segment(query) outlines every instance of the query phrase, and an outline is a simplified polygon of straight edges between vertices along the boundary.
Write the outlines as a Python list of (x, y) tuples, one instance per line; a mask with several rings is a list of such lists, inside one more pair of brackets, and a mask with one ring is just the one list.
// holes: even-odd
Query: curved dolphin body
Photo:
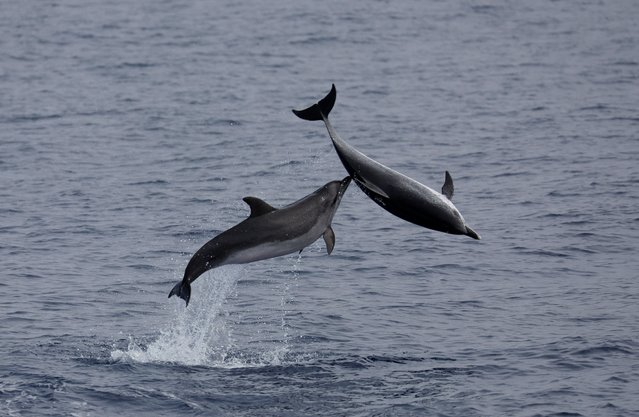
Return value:
[(323, 235), (329, 255), (332, 251), (335, 241), (335, 235), (330, 225), (343, 195), (351, 181), (349, 176), (340, 181), (333, 181), (328, 183), (309, 195), (285, 207), (278, 209), (255, 197), (246, 197), (242, 199), (249, 205), (251, 212), (249, 217), (235, 226), (221, 233), (201, 247), (190, 260), (186, 268), (183, 280), (175, 285), (168, 297), (176, 295), (185, 300), (188, 307), (191, 290), (190, 284), (206, 271), (226, 264), (243, 264), (289, 254), (301, 250)]
[(481, 239), (479, 235), (467, 225), (461, 214), (451, 201), (454, 189), (452, 178), (447, 171), (445, 177), (445, 182), (440, 193), (366, 156), (348, 144), (338, 136), (328, 118), (336, 98), (336, 90), (334, 84), (331, 90), (325, 98), (307, 109), (301, 110), (293, 110), (294, 114), (305, 120), (323, 120), (339, 157), (348, 172), (362, 191), (375, 202), (389, 212), (409, 222), (431, 229), (447, 233), (466, 235), (476, 239)]

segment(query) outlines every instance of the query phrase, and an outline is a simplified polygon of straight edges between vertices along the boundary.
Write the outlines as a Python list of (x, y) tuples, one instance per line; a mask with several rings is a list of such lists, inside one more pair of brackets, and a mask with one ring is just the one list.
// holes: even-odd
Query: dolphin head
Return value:
[(445, 211), (445, 217), (440, 218), (440, 223), (449, 225), (447, 229), (440, 229), (447, 233), (464, 235), (480, 240), (481, 238), (474, 230), (467, 225), (465, 220), (457, 208), (446, 197), (442, 197), (442, 201), (447, 203), (449, 210)]
[(336, 209), (340, 202), (343, 196), (351, 181), (351, 177), (349, 175), (340, 181), (332, 181), (326, 184), (322, 189), (323, 194), (327, 197), (324, 202), (327, 208), (332, 207)]
[(345, 192), (351, 181), (351, 177), (348, 176), (343, 179), (329, 182), (315, 192), (314, 195), (321, 197), (320, 204), (322, 206), (322, 210), (333, 215), (337, 209)]

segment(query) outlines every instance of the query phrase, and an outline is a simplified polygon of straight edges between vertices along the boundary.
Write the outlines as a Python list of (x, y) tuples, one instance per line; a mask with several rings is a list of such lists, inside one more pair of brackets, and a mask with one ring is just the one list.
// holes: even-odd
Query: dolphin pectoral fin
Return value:
[(269, 204), (262, 200), (256, 197), (252, 197), (244, 197), (243, 200), (245, 202), (250, 206), (251, 212), (249, 216), (251, 218), (260, 216), (276, 210), (278, 210)]
[(323, 234), (323, 237), (325, 242), (328, 255), (332, 253), (335, 243), (335, 236), (334, 232), (331, 227), (330, 224)]
[(372, 182), (366, 181), (366, 179), (360, 175), (355, 175), (353, 177), (360, 187), (363, 187), (375, 194), (376, 194), (384, 198), (388, 199), (390, 198), (385, 191), (380, 188)]
[(445, 174), (445, 182), (442, 188), (442, 194), (446, 196), (448, 199), (452, 201), (452, 199), (454, 191), (454, 187), (452, 178), (448, 171), (446, 171)]
[(174, 295), (176, 295), (181, 298), (185, 300), (187, 307), (190, 299), (191, 289), (190, 283), (184, 280), (177, 283), (173, 288), (167, 297), (169, 298)]
[(292, 110), (295, 115), (302, 119), (312, 121), (318, 120), (322, 120), (328, 116), (334, 105), (336, 98), (336, 89), (334, 84), (333, 84), (330, 92), (321, 100), (317, 103), (306, 109), (302, 110)]

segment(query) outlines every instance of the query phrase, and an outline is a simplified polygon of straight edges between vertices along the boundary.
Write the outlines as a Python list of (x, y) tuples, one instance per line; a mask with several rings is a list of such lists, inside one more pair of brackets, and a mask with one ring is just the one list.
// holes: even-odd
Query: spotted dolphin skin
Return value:
[(243, 199), (249, 206), (251, 211), (249, 217), (235, 226), (223, 232), (208, 242), (197, 251), (190, 260), (186, 268), (183, 280), (176, 284), (168, 296), (176, 295), (185, 300), (188, 307), (191, 291), (191, 283), (206, 271), (223, 265), (248, 263), (284, 255), (300, 251), (322, 236), (326, 244), (328, 255), (332, 252), (335, 242), (335, 235), (331, 227), (332, 219), (351, 180), (349, 176), (340, 181), (332, 181), (305, 197), (285, 207), (278, 209), (255, 197), (247, 197)]
[(481, 239), (479, 235), (467, 225), (463, 217), (451, 201), (454, 189), (452, 177), (446, 171), (445, 182), (440, 193), (368, 157), (351, 146), (339, 137), (329, 120), (328, 116), (335, 102), (336, 96), (335, 84), (325, 98), (305, 110), (293, 110), (294, 114), (305, 120), (322, 120), (325, 124), (338, 155), (344, 166), (355, 182), (366, 195), (387, 211), (409, 222), (431, 229), (447, 233), (466, 235), (476, 239)]

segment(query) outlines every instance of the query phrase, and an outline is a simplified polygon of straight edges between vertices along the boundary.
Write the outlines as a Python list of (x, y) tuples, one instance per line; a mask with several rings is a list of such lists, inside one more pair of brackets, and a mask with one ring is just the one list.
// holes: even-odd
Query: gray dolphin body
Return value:
[(183, 280), (175, 285), (168, 297), (176, 295), (185, 300), (188, 307), (191, 290), (190, 284), (206, 271), (223, 265), (248, 263), (293, 253), (302, 250), (323, 235), (329, 255), (332, 251), (335, 241), (335, 235), (330, 225), (343, 195), (351, 181), (349, 176), (340, 181), (332, 181), (305, 197), (285, 207), (278, 209), (255, 197), (246, 197), (242, 199), (249, 205), (251, 212), (249, 217), (235, 226), (221, 233), (201, 247), (190, 260), (186, 268)]
[(301, 110), (293, 110), (294, 114), (305, 120), (323, 120), (339, 157), (348, 172), (362, 191), (375, 202), (389, 212), (412, 223), (431, 229), (447, 233), (466, 235), (476, 239), (480, 239), (479, 235), (467, 225), (461, 214), (451, 201), (454, 189), (452, 178), (446, 171), (444, 187), (440, 193), (366, 156), (351, 146), (339, 137), (329, 120), (328, 116), (335, 102), (336, 96), (336, 90), (334, 84), (331, 90), (325, 98), (307, 109)]

